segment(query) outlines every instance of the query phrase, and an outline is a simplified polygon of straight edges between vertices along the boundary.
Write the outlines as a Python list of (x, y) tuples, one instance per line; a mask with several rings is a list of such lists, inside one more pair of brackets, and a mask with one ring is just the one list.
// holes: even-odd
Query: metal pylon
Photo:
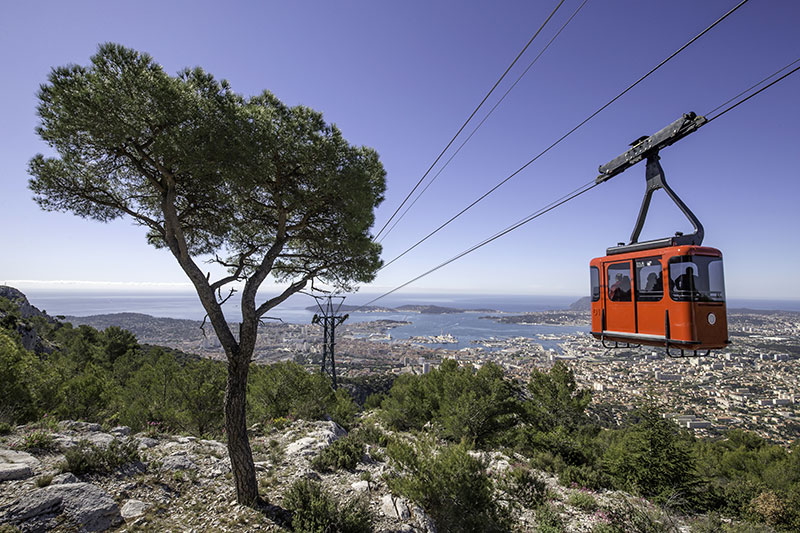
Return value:
[[(323, 346), (321, 368), (321, 372), (330, 376), (332, 381), (332, 385), (335, 390), (338, 386), (335, 363), (334, 351), (335, 347), (335, 328), (349, 317), (348, 313), (344, 315), (339, 315), (339, 311), (344, 301), (345, 296), (314, 296), (320, 310), (320, 314), (315, 314), (312, 320), (312, 324), (321, 324), (323, 328)], [(330, 362), (330, 368), (328, 368), (328, 359)], [(334, 302), (335, 299), (339, 300), (338, 303)]]

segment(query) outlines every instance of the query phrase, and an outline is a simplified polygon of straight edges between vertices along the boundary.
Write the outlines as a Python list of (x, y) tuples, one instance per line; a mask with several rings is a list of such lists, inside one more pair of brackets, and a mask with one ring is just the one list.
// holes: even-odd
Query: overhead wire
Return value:
[(461, 210), (407, 249), (383, 265), (380, 270), (384, 269), (408, 253), (440, 231), (487, 197), (567, 138), (584, 125), (623, 96), (704, 35), (748, 2), (750, 0), (741, 0), (739, 3), (655, 66), (622, 91), (564, 134), (542, 151)]
[(509, 233), (549, 212), (575, 198), (587, 192), (600, 184), (594, 178), (592, 180), (538, 210), (524, 218), (465, 250), (453, 257), (445, 261), (412, 279), (377, 297), (356, 309), (354, 312), (364, 308), (381, 299), (392, 294), (397, 291), (475, 251)]
[[(800, 66), (799, 66), (780, 77), (739, 101), (713, 116), (713, 117), (708, 118), (708, 122), (715, 120), (735, 108), (786, 78), (791, 75), (800, 70)], [(775, 74), (772, 74), (754, 86), (757, 86), (763, 83), (767, 80), (775, 76)], [(782, 69), (778, 72), (782, 71), (794, 64), (800, 62), (800, 57), (798, 59)], [(739, 94), (738, 97), (750, 91), (753, 87)], [(723, 106), (719, 106), (711, 111), (713, 112)], [(724, 105), (730, 102), (730, 100), (722, 105)]]
[[(473, 252), (564, 204), (594, 188), (601, 183), (593, 179), (515, 223), (498, 232), (410, 280), (375, 298), (355, 309), (356, 312), (397, 291)], [(720, 117), (800, 70), (800, 66), (798, 66), (751, 94), (708, 119), (707, 124)], [(768, 76), (753, 86), (713, 109), (709, 114), (713, 113), (758, 86), (800, 61), (800, 57), (787, 66)]]
[(565, 0), (560, 0), (556, 6), (527, 43), (477, 106), (423, 175), (383, 226), (374, 237), (373, 240), (377, 240), (389, 224), (420, 185), (457, 138), (508, 73), (559, 9)]
[(583, 0), (579, 7), (575, 10), (554, 35), (511, 85), (448, 159), (438, 170), (419, 193), (416, 197), (406, 208), (377, 242), (380, 242), (385, 239), (416, 203), (419, 199), (436, 180), (480, 128), (500, 105), (508, 95), (518, 84), (521, 80), (530, 70), (567, 26), (590, 0)]
[(783, 67), (766, 77), (731, 98), (705, 114), (705, 116), (711, 115), (723, 107), (739, 98), (778, 74), (797, 63), (800, 62), (800, 57)]

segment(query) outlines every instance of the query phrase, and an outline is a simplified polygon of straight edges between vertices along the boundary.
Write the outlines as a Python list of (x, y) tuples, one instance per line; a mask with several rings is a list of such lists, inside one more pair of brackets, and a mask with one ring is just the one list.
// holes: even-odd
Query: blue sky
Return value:
[[(142, 229), (125, 220), (103, 225), (67, 214), (41, 212), (27, 189), (27, 161), (47, 148), (34, 134), (36, 91), (52, 67), (72, 63), (86, 64), (100, 42), (112, 41), (149, 53), (171, 73), (198, 64), (246, 96), (269, 89), (286, 103), (312, 106), (338, 125), (350, 142), (375, 147), (388, 171), (388, 193), (376, 215), (379, 229), (557, 3), (553, 1), (480, 2), (270, 2), (27, 2), (5, 3), (0, 11), (0, 62), (4, 72), (0, 116), (0, 238), (0, 282), (26, 280), (112, 282), (114, 287), (182, 287), (186, 278), (168, 253), (147, 247)], [(383, 243), (385, 260), (392, 258), (507, 176), (737, 3), (726, 0), (656, 2), (591, 0)], [(482, 203), (407, 256), (382, 271), (367, 292), (391, 289), (534, 211), (596, 176), (597, 167), (618, 155), (635, 138), (653, 133), (690, 110), (703, 114), (800, 55), (800, 3), (752, 1)], [(668, 181), (705, 225), (706, 243), (725, 253), (728, 297), (800, 299), (800, 260), (800, 151), (797, 147), (800, 118), (800, 77), (798, 73), (661, 153)], [(582, 296), (588, 289), (588, 261), (630, 235), (644, 188), (644, 166), (639, 165), (579, 198), (409, 287), (410, 292), (445, 291)], [(659, 192), (642, 238), (658, 237), (691, 227)], [(581, 2), (568, 0), (497, 91), (501, 94)]]

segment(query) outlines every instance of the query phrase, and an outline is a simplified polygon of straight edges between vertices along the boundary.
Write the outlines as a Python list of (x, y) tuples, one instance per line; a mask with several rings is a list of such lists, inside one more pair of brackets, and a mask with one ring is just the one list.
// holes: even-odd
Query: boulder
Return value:
[(387, 517), (403, 520), (408, 520), (411, 516), (407, 501), (403, 498), (396, 497), (391, 494), (385, 494), (381, 500), (381, 510)]
[(158, 445), (159, 440), (147, 437), (141, 437), (136, 440), (140, 443), (138, 447), (141, 451), (141, 449), (148, 449)]
[(161, 470), (164, 471), (193, 470), (197, 470), (197, 466), (187, 455), (170, 455), (161, 459)]
[(286, 456), (308, 456), (313, 455), (328, 446), (336, 440), (348, 434), (341, 426), (332, 421), (316, 422), (313, 429), (307, 433), (307, 435), (288, 444), (285, 450)]
[(104, 531), (122, 522), (122, 518), (118, 506), (108, 494), (97, 486), (87, 483), (69, 483), (49, 486), (35, 491), (20, 501), (6, 513), (5, 520), (13, 524), (24, 525), (24, 530), (45, 531), (55, 526), (54, 519), (58, 516), (58, 522), (83, 532)]
[(362, 480), (351, 484), (352, 489), (357, 492), (365, 492), (369, 491), (369, 482), (365, 480)]
[(144, 514), (149, 506), (147, 503), (134, 499), (130, 499), (122, 506), (121, 513), (122, 518), (126, 520), (134, 519)]
[(79, 421), (64, 420), (59, 422), (59, 426), (64, 429), (73, 431), (82, 432), (98, 432), (102, 431), (101, 425), (96, 423), (91, 423)]
[(20, 463), (0, 463), (0, 482), (13, 480), (26, 479), (32, 476), (33, 474), (31, 467), (26, 464)]
[(33, 467), (37, 466), (41, 463), (37, 458), (27, 452), (23, 452), (2, 448), (0, 451), (0, 463), (21, 463)]
[(110, 432), (113, 435), (117, 437), (125, 437), (131, 434), (131, 428), (127, 426), (118, 426), (111, 429)]
[(108, 447), (111, 442), (115, 440), (114, 436), (108, 433), (103, 433), (99, 432), (97, 433), (93, 433), (88, 436), (87, 440), (93, 444), (100, 447)]
[(81, 481), (73, 474), (68, 472), (54, 476), (50, 484), (52, 485), (67, 484), (77, 483)]

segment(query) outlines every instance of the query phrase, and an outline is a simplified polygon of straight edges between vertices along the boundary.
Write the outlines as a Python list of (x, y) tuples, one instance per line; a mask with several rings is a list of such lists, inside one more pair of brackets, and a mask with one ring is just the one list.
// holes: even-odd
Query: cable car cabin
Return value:
[(679, 245), (615, 252), (610, 248), (607, 256), (591, 259), (590, 264), (592, 321), (591, 326), (592, 335), (599, 340), (689, 350), (706, 350), (723, 348), (729, 343), (728, 339), (722, 256), (721, 252), (714, 248), (692, 245)]

